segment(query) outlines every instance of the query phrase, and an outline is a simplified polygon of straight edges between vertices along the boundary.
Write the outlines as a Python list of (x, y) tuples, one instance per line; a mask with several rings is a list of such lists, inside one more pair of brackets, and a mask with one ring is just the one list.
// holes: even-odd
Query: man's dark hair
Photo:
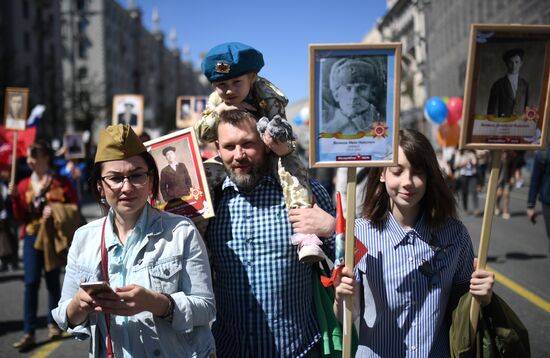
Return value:
[(171, 146), (169, 146), (165, 147), (162, 151), (162, 153), (165, 157), (168, 151), (174, 151), (174, 152), (176, 151), (175, 147)]
[(229, 123), (230, 124), (235, 125), (240, 122), (247, 118), (254, 118), (255, 120), (255, 116), (251, 113), (247, 111), (239, 110), (232, 110), (228, 111), (225, 111), (221, 114), (220, 115), (219, 122)]
[(520, 48), (516, 48), (506, 51), (502, 56), (502, 58), (505, 63), (507, 63), (509, 59), (513, 58), (515, 56), (519, 56), (521, 60), (523, 60), (524, 54), (524, 50)]

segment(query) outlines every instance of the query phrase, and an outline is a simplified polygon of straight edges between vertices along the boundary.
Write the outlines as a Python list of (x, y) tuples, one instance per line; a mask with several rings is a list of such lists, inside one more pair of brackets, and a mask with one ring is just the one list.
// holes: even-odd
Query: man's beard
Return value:
[(265, 166), (259, 167), (255, 165), (251, 165), (249, 173), (245, 174), (236, 174), (233, 168), (229, 166), (224, 166), (225, 170), (229, 177), (241, 191), (248, 192), (252, 191), (256, 186), (265, 173)]

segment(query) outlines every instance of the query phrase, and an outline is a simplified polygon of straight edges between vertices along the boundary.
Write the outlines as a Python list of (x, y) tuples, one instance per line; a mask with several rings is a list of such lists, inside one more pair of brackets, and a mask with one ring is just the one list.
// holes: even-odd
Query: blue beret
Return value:
[(258, 73), (264, 64), (262, 53), (250, 46), (236, 42), (231, 42), (218, 45), (211, 49), (207, 54), (201, 65), (204, 74), (210, 82), (222, 81), (237, 77), (250, 72)]

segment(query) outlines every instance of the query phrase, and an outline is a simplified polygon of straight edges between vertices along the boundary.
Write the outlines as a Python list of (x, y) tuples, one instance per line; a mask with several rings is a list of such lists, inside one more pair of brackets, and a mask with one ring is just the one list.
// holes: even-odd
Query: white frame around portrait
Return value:
[[(397, 163), (397, 142), (399, 126), (401, 43), (381, 43), (379, 44), (313, 44), (309, 45), (310, 63), (310, 151), (309, 164), (311, 168), (328, 167), (358, 167), (391, 166)], [(327, 133), (322, 130), (326, 123), (330, 123), (330, 108), (338, 106), (329, 89), (330, 68), (337, 61), (345, 58), (378, 62), (380, 87), (382, 89), (380, 106), (386, 110), (379, 112), (384, 121), (376, 121), (370, 127), (351, 135), (343, 135), (339, 133)]]

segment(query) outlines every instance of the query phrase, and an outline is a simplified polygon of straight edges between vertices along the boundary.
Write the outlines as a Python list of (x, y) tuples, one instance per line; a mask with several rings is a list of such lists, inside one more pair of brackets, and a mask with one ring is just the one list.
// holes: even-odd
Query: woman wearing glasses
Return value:
[[(211, 285), (211, 277), (205, 246), (194, 225), (186, 218), (153, 209), (148, 202), (149, 196), (156, 197), (158, 192), (158, 170), (153, 159), (129, 125), (118, 124), (101, 131), (91, 181), (91, 187), (99, 203), (109, 209), (107, 216), (80, 228), (76, 233), (70, 250), (61, 299), (53, 314), (60, 327), (74, 334), (81, 339), (90, 338), (90, 356), (130, 356), (134, 357), (167, 356), (206, 357), (214, 351), (214, 343), (209, 326), (215, 315), (214, 296)], [(91, 288), (85, 286), (95, 281), (107, 282)]]
[(345, 295), (354, 294), (354, 314), (360, 318), (359, 345), (356, 357), (403, 357), (407, 356), (432, 357), (449, 357), (449, 317), (445, 313), (453, 309), (462, 295), (468, 291), (484, 306), (491, 302), (494, 273), (479, 269), (474, 271), (474, 258), (471, 240), (466, 228), (457, 218), (455, 198), (445, 182), (433, 149), (427, 138), (418, 131), (404, 129), (399, 131), (398, 165), (391, 167), (370, 169), (362, 217), (355, 221), (355, 236), (368, 247), (368, 252), (357, 265), (354, 273), (345, 267), (335, 283), (336, 290), (335, 313), (339, 316), (342, 312), (342, 302)]

